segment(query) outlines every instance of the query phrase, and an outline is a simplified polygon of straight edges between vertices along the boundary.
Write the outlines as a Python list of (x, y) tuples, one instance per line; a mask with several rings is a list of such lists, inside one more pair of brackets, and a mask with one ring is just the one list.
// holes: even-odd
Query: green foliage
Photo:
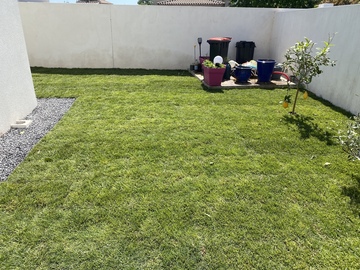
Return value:
[(311, 83), (313, 77), (320, 75), (323, 71), (321, 69), (322, 66), (335, 66), (335, 61), (332, 61), (328, 56), (328, 54), (332, 45), (331, 42), (333, 38), (329, 36), (329, 40), (324, 42), (325, 47), (321, 48), (317, 48), (317, 51), (315, 55), (313, 55), (313, 48), (315, 44), (314, 42), (305, 37), (305, 41), (297, 42), (293, 47), (289, 48), (285, 54), (284, 68), (292, 73), (296, 78), (296, 80), (299, 85)]
[(291, 72), (295, 79), (297, 86), (297, 90), (294, 102), (292, 113), (295, 113), (296, 102), (300, 89), (311, 82), (313, 78), (319, 75), (323, 72), (321, 68), (325, 66), (335, 66), (335, 62), (328, 57), (328, 54), (330, 51), (331, 44), (333, 37), (329, 37), (328, 41), (324, 41), (324, 48), (316, 48), (317, 52), (313, 55), (313, 48), (315, 43), (309, 39), (305, 37), (304, 41), (297, 42), (294, 46), (291, 47), (286, 51), (285, 56), (284, 68), (287, 72)]
[(215, 64), (211, 61), (209, 60), (205, 60), (203, 63), (204, 66), (208, 68), (223, 68), (226, 66), (223, 64)]
[(317, 4), (320, 2), (317, 0), (278, 0), (274, 1), (256, 0), (231, 0), (231, 6), (238, 7), (255, 7), (276, 8), (312, 8)]
[(353, 116), (353, 121), (348, 122), (348, 129), (345, 135), (343, 135), (339, 136), (340, 143), (342, 144), (343, 148), (344, 151), (348, 154), (348, 158), (352, 160), (360, 160), (360, 114), (357, 116)]
[(140, 5), (153, 5), (153, 0), (138, 0), (137, 4)]
[(285, 95), (284, 100), (285, 101), (288, 103), (291, 103), (291, 95)]

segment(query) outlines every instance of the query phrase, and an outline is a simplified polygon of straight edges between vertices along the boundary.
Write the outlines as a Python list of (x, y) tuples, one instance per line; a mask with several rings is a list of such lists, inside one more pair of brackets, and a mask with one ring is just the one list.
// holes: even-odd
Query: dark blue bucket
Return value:
[(249, 79), (251, 75), (251, 67), (237, 66), (234, 72), (235, 77), (236, 77), (237, 82), (244, 83), (248, 82)]
[(275, 64), (275, 60), (269, 59), (258, 59), (257, 62), (257, 66), (258, 82), (270, 82), (271, 78), (274, 68)]

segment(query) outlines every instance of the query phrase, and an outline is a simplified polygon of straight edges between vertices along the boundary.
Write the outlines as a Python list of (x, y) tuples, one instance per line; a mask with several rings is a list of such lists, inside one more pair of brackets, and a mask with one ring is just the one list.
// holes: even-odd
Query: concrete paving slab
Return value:
[[(203, 74), (201, 72), (197, 72), (190, 70), (188, 71), (195, 77), (201, 81), (203, 85), (209, 89), (239, 89), (260, 88), (266, 89), (287, 88), (288, 86), (286, 80), (272, 80), (271, 82), (267, 83), (258, 83), (257, 81), (257, 77), (251, 77), (248, 83), (237, 83), (235, 77), (231, 76), (229, 80), (221, 82), (221, 86), (210, 86), (205, 83), (204, 80)], [(296, 88), (296, 85), (294, 83), (290, 82), (290, 88)]]

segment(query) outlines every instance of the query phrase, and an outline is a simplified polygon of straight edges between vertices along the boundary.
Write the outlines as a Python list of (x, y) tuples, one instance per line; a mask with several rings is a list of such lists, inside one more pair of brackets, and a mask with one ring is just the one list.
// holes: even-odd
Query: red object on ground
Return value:
[(273, 74), (277, 74), (283, 76), (288, 80), (286, 81), (290, 81), (290, 77), (285, 73), (280, 71), (273, 71), (272, 75)]

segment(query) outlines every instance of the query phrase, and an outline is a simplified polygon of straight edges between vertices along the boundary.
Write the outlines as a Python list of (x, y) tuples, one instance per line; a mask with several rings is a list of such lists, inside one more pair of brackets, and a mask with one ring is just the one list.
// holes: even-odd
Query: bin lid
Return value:
[(214, 37), (207, 40), (209, 42), (230, 42), (232, 38), (230, 37)]
[(254, 42), (252, 41), (238, 41), (240, 42), (236, 42), (236, 47), (246, 47), (244, 46), (249, 47), (256, 47)]

